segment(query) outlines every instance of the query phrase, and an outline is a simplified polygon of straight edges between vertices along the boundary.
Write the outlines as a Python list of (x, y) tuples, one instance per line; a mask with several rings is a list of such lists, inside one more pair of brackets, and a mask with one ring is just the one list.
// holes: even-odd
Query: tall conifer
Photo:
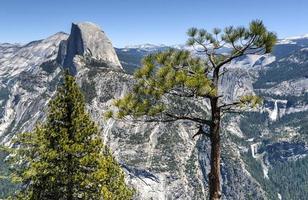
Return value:
[[(197, 125), (198, 130), (194, 136), (201, 135), (203, 140), (210, 140), (211, 146), (210, 158), (211, 162), (211, 169), (208, 175), (209, 189), (209, 196), (210, 200), (218, 200), (222, 197), (220, 176), (221, 168), (221, 139), (220, 128), (222, 117), (225, 113), (241, 111), (243, 107), (254, 107), (261, 103), (261, 99), (253, 94), (247, 94), (231, 101), (226, 97), (222, 90), (220, 82), (230, 66), (231, 62), (244, 56), (252, 54), (258, 54), (262, 55), (271, 52), (277, 39), (275, 34), (267, 30), (262, 21), (256, 19), (250, 23), (248, 27), (226, 27), (223, 31), (217, 27), (212, 31), (208, 31), (204, 29), (192, 28), (188, 30), (188, 34), (189, 38), (187, 44), (193, 47), (202, 58), (191, 55), (188, 51), (169, 50), (164, 52), (159, 52), (148, 56), (143, 60), (142, 67), (137, 70), (135, 74), (136, 83), (132, 91), (122, 98), (116, 100), (114, 104), (119, 110), (114, 113), (110, 111), (106, 113), (107, 117), (123, 118), (132, 116), (136, 118), (141, 117), (145, 117), (145, 121), (152, 122), (170, 122), (182, 120), (190, 121)], [(203, 110), (207, 110), (207, 106), (197, 112), (192, 110), (191, 106), (187, 106), (189, 102), (200, 102), (208, 101), (210, 107), (210, 113), (204, 113)]]
[(9, 160), (12, 165), (12, 178), (16, 181), (20, 183), (20, 191), (11, 199), (34, 200), (49, 200), (53, 199), (62, 200), (62, 199), (69, 200), (81, 199), (86, 200), (113, 199), (122, 200), (132, 199), (133, 191), (125, 184), (123, 172), (109, 150), (104, 144), (99, 134), (98, 128), (91, 119), (85, 108), (84, 98), (72, 76), (65, 74), (63, 85), (59, 88), (55, 97), (49, 104), (49, 108), (46, 121), (42, 124), (37, 126), (33, 132), (20, 134), (14, 141), (14, 148), (11, 148), (11, 155)]

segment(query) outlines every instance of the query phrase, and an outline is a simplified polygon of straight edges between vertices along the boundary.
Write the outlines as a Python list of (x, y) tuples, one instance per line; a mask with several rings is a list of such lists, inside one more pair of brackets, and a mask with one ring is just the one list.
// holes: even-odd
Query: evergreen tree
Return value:
[[(191, 28), (188, 32), (189, 39), (187, 43), (195, 48), (206, 59), (201, 59), (190, 55), (189, 51), (182, 51), (170, 50), (147, 56), (143, 61), (143, 66), (135, 72), (136, 83), (133, 91), (122, 98), (115, 101), (115, 106), (119, 109), (116, 113), (109, 111), (105, 115), (109, 117), (121, 118), (133, 116), (134, 118), (138, 117), (145, 116), (145, 120), (150, 122), (154, 121), (169, 122), (180, 120), (188, 120), (194, 122), (199, 128), (195, 135), (202, 135), (202, 139), (209, 139), (211, 143), (211, 170), (208, 176), (209, 180), (209, 195), (211, 200), (221, 199), (220, 169), (221, 151), (220, 127), (222, 115), (226, 113), (240, 110), (244, 107), (248, 107), (255, 106), (261, 103), (261, 99), (253, 94), (243, 96), (232, 102), (225, 101), (224, 96), (220, 91), (220, 81), (225, 72), (228, 70), (228, 63), (245, 55), (254, 54), (263, 54), (271, 52), (272, 48), (276, 41), (276, 35), (268, 31), (261, 21), (256, 20), (251, 22), (248, 28), (242, 27), (228, 27), (223, 30), (216, 28), (211, 32), (201, 29)], [(202, 101), (206, 100), (210, 103), (211, 113), (197, 112), (192, 112), (190, 106), (187, 106), (187, 102)]]
[(108, 199), (117, 200), (122, 200), (132, 199), (134, 191), (125, 184), (123, 171), (103, 142), (99, 134), (99, 130), (86, 111), (85, 106), (84, 99), (73, 77), (67, 74), (65, 74), (63, 86), (59, 88), (55, 97), (49, 104), (49, 110), (46, 122), (37, 126), (33, 132), (20, 134), (14, 141), (14, 147), (10, 149), (11, 155), (9, 159), (11, 165), (13, 181), (20, 183), (20, 191), (11, 199), (34, 200), (73, 200), (77, 199), (90, 200)]

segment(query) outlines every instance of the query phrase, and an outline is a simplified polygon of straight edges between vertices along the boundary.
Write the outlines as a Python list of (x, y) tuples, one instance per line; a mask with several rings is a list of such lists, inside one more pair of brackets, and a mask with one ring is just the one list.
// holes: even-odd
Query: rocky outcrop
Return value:
[(122, 69), (121, 65), (116, 54), (111, 42), (103, 31), (96, 25), (92, 23), (88, 22), (82, 23), (74, 23), (72, 24), (70, 36), (66, 42), (62, 42), (60, 48), (59, 52), (58, 61), (65, 67), (69, 68), (72, 73), (75, 74), (77, 73), (78, 63), (76, 63), (76, 56), (86, 56), (92, 59), (108, 63), (109, 68), (118, 69)]
[(224, 101), (227, 103), (234, 102), (232, 101), (237, 101), (241, 96), (246, 95), (253, 95), (254, 93), (253, 87), (252, 84), (252, 79), (250, 75), (247, 70), (248, 69), (238, 68), (232, 68), (227, 71), (224, 76), (220, 79), (221, 91), (219, 91), (223, 96), (224, 94)]
[(20, 132), (32, 130), (37, 120), (43, 116), (42, 110), (46, 107), (47, 102), (52, 95), (59, 81), (59, 75), (60, 69), (55, 60), (57, 56), (60, 43), (68, 38), (67, 33), (59, 32), (45, 39), (37, 41), (31, 42), (25, 45), (7, 45), (9, 44), (0, 45), (1, 55), (4, 56), (0, 58), (0, 79), (1, 83), (0, 90), (0, 141), (5, 142), (9, 141), (11, 137)]
[[(208, 192), (207, 177), (209, 170), (209, 158), (210, 146), (208, 141), (199, 139), (191, 139), (195, 132), (190, 122), (181, 122), (165, 124), (159, 123), (150, 124), (138, 122), (103, 120), (103, 113), (112, 106), (113, 99), (119, 97), (128, 91), (132, 87), (133, 77), (124, 73), (110, 41), (102, 31), (95, 25), (90, 23), (73, 24), (71, 35), (58, 33), (46, 39), (33, 42), (23, 45), (0, 44), (0, 80), (2, 84), (0, 88), (0, 143), (9, 141), (15, 134), (31, 130), (37, 121), (44, 120), (45, 113), (48, 102), (52, 97), (61, 79), (61, 67), (67, 67), (75, 73), (78, 82), (86, 98), (87, 108), (93, 118), (101, 128), (101, 134), (126, 172), (127, 182), (137, 189), (136, 199), (149, 200), (181, 199), (192, 200), (204, 199)], [(307, 66), (304, 58), (298, 57), (299, 67), (293, 70), (286, 61), (281, 62), (276, 66), (272, 64), (265, 65), (275, 60), (251, 56), (234, 64), (221, 80), (222, 89), (220, 92), (227, 96), (226, 101), (233, 101), (241, 95), (255, 92), (265, 97), (264, 110), (269, 109), (278, 119), (270, 122), (268, 112), (259, 113), (249, 112), (236, 116), (224, 116), (222, 132), (223, 145), (222, 160), (223, 199), (233, 200), (256, 199), (277, 199), (268, 194), (273, 193), (277, 197), (276, 189), (264, 184), (262, 168), (269, 169), (267, 183), (271, 180), (271, 170), (276, 170), (273, 161), (279, 162), (282, 154), (284, 163), (307, 156), (307, 144), (293, 142), (292, 138), (301, 141), (300, 133), (308, 133), (303, 125), (307, 117), (307, 98), (301, 94), (307, 90), (306, 77), (301, 73), (292, 73), (299, 69), (305, 70)], [(133, 62), (131, 66), (138, 66), (142, 57), (149, 52), (135, 56), (140, 50), (121, 50), (121, 63)], [(196, 106), (192, 106), (192, 112), (200, 112), (201, 108), (207, 108), (207, 102), (201, 102)], [(267, 155), (268, 162), (262, 162), (254, 157), (262, 154)], [(251, 151), (250, 146), (252, 142), (260, 145), (260, 153), (258, 148)], [(281, 90), (285, 96), (279, 96), (275, 93), (274, 88)], [(276, 145), (283, 138), (289, 145)], [(290, 69), (282, 80), (281, 75), (285, 68)], [(276, 83), (272, 80), (276, 73)], [(255, 79), (263, 80), (256, 84)], [(292, 74), (292, 85), (289, 79)], [(300, 55), (306, 52), (300, 51)]]

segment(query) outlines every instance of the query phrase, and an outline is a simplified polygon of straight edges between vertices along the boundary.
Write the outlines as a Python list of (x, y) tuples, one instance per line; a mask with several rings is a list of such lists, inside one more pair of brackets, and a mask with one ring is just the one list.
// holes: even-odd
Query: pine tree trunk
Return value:
[(209, 180), (210, 200), (218, 200), (221, 198), (221, 194), (220, 173), (220, 161), (221, 157), (220, 140), (220, 110), (218, 106), (218, 100), (219, 99), (215, 98), (211, 100), (212, 116), (212, 125), (210, 129), (211, 154), (210, 157), (211, 169), (209, 174), (208, 175)]

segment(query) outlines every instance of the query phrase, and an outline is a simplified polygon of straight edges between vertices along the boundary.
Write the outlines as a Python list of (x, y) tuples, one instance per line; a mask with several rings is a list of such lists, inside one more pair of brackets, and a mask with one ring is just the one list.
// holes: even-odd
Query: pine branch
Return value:
[(241, 102), (235, 102), (228, 104), (224, 104), (220, 106), (219, 107), (219, 108), (223, 108), (235, 106), (241, 104)]
[(245, 54), (244, 53), (250, 46), (251, 48), (251, 46), (255, 40), (256, 36), (253, 36), (250, 41), (248, 41), (245, 47), (244, 47), (239, 51), (238, 51), (232, 56), (226, 59), (220, 63), (216, 65), (218, 66), (216, 66), (219, 70), (219, 68), (227, 63), (228, 63), (234, 59), (239, 57)]
[(213, 123), (209, 120), (207, 120), (195, 117), (183, 116), (176, 115), (169, 113), (165, 113), (165, 115), (176, 121), (177, 120), (188, 120), (203, 124), (205, 124), (211, 126), (212, 124)]
[(212, 54), (208, 52), (208, 49), (206, 45), (200, 42), (194, 38), (193, 38), (195, 42), (204, 48), (204, 49), (203, 53), (204, 51), (207, 55), (211, 64), (212, 64), (212, 67), (215, 68), (216, 66), (215, 61), (214, 63), (213, 55)]
[(194, 139), (196, 136), (200, 135), (204, 135), (208, 137), (209, 139), (211, 136), (211, 135), (203, 130), (202, 125), (200, 125), (198, 130), (197, 133), (194, 134), (192, 138)]

